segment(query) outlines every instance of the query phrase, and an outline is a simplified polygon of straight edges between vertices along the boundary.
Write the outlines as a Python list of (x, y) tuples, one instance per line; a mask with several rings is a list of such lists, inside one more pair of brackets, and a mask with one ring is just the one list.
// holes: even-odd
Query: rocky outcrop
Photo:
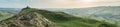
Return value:
[(61, 27), (56, 24), (50, 21), (40, 14), (39, 14), (36, 12), (31, 12), (29, 13), (23, 14), (19, 14), (12, 17), (8, 19), (1, 21), (0, 24), (1, 27)]

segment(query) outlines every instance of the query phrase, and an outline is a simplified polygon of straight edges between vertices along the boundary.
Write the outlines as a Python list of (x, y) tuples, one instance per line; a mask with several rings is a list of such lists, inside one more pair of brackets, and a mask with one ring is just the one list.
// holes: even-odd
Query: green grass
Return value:
[(14, 15), (7, 12), (0, 12), (0, 21), (8, 18), (13, 16)]
[(87, 18), (78, 17), (64, 13), (65, 12), (55, 12), (44, 10), (40, 10), (33, 8), (28, 8), (30, 9), (26, 9), (22, 10), (19, 14), (26, 14), (30, 12), (36, 12), (43, 15), (45, 17), (51, 21), (61, 26), (62, 27), (116, 27), (116, 25), (106, 22), (96, 20)]
[[(47, 10), (36, 10), (36, 9), (29, 9), (29, 12), (37, 12), (37, 13), (41, 14), (51, 21), (55, 22), (57, 24), (63, 27), (116, 27), (116, 25), (107, 22), (98, 21), (99, 20), (89, 19), (89, 18), (80, 18), (80, 17), (76, 17), (65, 13), (63, 12), (52, 12), (52, 11), (47, 11)], [(35, 11), (33, 11), (33, 10), (35, 10)], [(27, 12), (26, 10), (25, 12)], [(32, 10), (32, 11), (31, 10)]]
[(26, 9), (20, 10), (22, 11), (18, 14), (23, 14), (35, 11), (39, 10), (38, 9), (32, 8), (28, 9)]

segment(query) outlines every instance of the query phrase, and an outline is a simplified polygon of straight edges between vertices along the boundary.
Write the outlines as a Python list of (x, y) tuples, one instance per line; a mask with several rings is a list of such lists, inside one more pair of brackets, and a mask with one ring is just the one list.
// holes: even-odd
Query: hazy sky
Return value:
[(120, 0), (0, 0), (0, 7), (3, 8), (22, 8), (28, 5), (31, 7), (38, 8), (77, 8), (86, 7), (90, 7), (103, 6), (120, 6)]

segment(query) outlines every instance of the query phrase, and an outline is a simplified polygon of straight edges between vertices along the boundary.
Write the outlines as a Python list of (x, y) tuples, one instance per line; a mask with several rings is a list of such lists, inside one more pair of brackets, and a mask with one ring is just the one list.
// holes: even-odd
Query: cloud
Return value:
[(66, 7), (84, 7), (97, 6), (103, 6), (112, 5), (116, 5), (120, 4), (120, 1), (119, 3), (120, 0), (96, 0), (98, 2), (90, 2), (86, 3), (81, 1), (82, 0), (31, 0), (30, 2), (30, 6), (33, 7), (39, 7), (37, 8), (44, 7), (63, 7), (61, 8)]
[[(69, 8), (73, 7), (71, 8), (76, 7), (88, 7), (101, 6), (107, 6), (116, 5), (120, 5), (120, 0), (93, 0), (92, 2), (88, 2), (85, 0), (83, 3), (83, 0), (0, 0), (0, 5), (1, 3), (4, 4), (8, 4), (12, 5), (10, 4), (16, 5), (13, 7), (17, 7), (15, 6), (20, 7), (26, 7), (24, 6), (28, 5), (32, 7), (39, 8), (64, 8), (69, 7)], [(93, 3), (93, 1), (94, 1), (94, 2)], [(7, 6), (6, 5), (6, 7), (7, 7)]]

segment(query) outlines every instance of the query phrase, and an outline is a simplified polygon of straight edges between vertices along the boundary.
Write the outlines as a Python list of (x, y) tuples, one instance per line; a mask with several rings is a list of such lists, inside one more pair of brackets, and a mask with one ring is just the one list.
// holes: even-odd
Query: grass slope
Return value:
[(54, 22), (59, 25), (61, 25), (63, 27), (118, 27), (116, 25), (106, 22), (94, 20), (94, 19), (83, 18), (77, 17), (67, 14), (63, 12), (55, 12), (44, 10), (40, 10), (33, 8), (29, 8), (31, 9), (25, 9), (20, 12), (20, 14), (22, 14), (30, 12), (34, 12), (34, 11), (39, 13), (40, 14), (41, 14), (47, 18), (48, 19)]
[(12, 16), (13, 16), (13, 14), (6, 12), (0, 11), (0, 21), (8, 18)]

